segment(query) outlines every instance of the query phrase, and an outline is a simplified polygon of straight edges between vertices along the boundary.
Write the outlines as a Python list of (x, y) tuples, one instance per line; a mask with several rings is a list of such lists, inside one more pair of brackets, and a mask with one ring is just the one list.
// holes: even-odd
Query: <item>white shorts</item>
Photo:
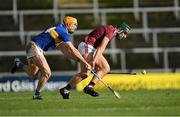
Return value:
[(27, 59), (31, 58), (38, 55), (44, 55), (44, 52), (38, 45), (37, 46), (35, 42), (31, 41), (30, 41), (26, 47), (26, 53)]
[(91, 45), (84, 43), (86, 42), (82, 42), (78, 45), (78, 49), (81, 54), (82, 55), (87, 53), (91, 53), (95, 54), (97, 49), (95, 48)]

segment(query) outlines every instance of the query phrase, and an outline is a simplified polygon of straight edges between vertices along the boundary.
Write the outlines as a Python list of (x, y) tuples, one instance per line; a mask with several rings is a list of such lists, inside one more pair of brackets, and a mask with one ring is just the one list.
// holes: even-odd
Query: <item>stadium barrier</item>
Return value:
[[(36, 81), (30, 79), (29, 77), (25, 76), (8, 76), (4, 77), (0, 77), (0, 92), (12, 92), (29, 91), (34, 91), (37, 86), (38, 82), (38, 80), (34, 80)], [(70, 76), (66, 75), (67, 76), (54, 76), (50, 77), (50, 78), (46, 84), (44, 90), (48, 91), (52, 91), (57, 90), (60, 88), (64, 87), (71, 78), (73, 76), (69, 75)]]
[[(143, 74), (133, 75), (129, 75), (111, 74), (107, 74), (103, 79), (104, 81), (110, 85), (113, 89), (118, 90), (129, 90), (146, 89), (150, 90), (161, 89), (180, 89), (180, 73), (150, 73), (152, 74), (148, 74), (144, 75)], [(89, 76), (89, 77), (80, 83), (78, 84), (77, 89), (78, 91), (82, 91), (82, 90), (89, 82), (91, 80), (92, 76)], [(96, 90), (104, 89), (106, 87), (100, 82), (99, 81), (95, 87)]]
[[(150, 90), (157, 89), (180, 89), (180, 73), (150, 73), (152, 74), (141, 75), (143, 74), (133, 75), (129, 75), (111, 74), (107, 74), (103, 79), (104, 81), (110, 85), (113, 89), (118, 90), (129, 90), (146, 89)], [(1, 77), (0, 80), (0, 92), (11, 92), (27, 91), (31, 91), (35, 90), (36, 85), (37, 87), (38, 80), (36, 80), (34, 81), (29, 78), (25, 76), (17, 77), (11, 76), (7, 76), (5, 77)], [(66, 85), (68, 81), (72, 78), (72, 75), (66, 76), (68, 75), (62, 76), (56, 75), (58, 76), (52, 76), (48, 81), (48, 82), (45, 87), (45, 90), (50, 91), (59, 90), (57, 89), (61, 88)], [(82, 91), (83, 88), (88, 84), (92, 77), (92, 75), (86, 79), (79, 83), (76, 88), (78, 91)], [(96, 90), (105, 89), (105, 86), (100, 82), (99, 81), (95, 87)]]

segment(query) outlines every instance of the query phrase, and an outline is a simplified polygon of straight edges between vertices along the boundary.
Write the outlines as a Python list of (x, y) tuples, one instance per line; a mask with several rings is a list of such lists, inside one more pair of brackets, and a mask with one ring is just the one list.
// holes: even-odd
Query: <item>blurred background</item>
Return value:
[[(162, 73), (171, 72), (180, 72), (180, 9), (179, 0), (156, 0), (158, 1), (150, 0), (0, 0), (0, 77), (11, 76), (9, 72), (13, 64), (13, 59), (17, 57), (21, 58), (24, 63), (26, 59), (25, 54), (25, 46), (30, 39), (37, 34), (49, 27), (62, 22), (62, 19), (67, 15), (73, 16), (77, 18), (79, 23), (77, 32), (71, 36), (76, 47), (83, 38), (88, 33), (97, 26), (102, 25), (116, 25), (122, 22), (126, 22), (130, 25), (132, 29), (126, 40), (120, 41), (113, 39), (104, 53), (111, 67), (111, 72), (128, 72), (139, 71), (145, 68), (150, 73), (158, 72)], [(61, 52), (56, 51), (47, 52), (46, 57), (54, 75), (72, 75), (79, 71), (79, 64), (64, 57)], [(24, 76), (26, 75), (21, 71), (12, 76)]]

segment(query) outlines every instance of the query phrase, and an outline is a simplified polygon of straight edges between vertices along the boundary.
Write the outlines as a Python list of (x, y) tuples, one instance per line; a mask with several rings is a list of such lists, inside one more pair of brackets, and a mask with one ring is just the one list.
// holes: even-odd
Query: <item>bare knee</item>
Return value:
[(110, 72), (110, 66), (106, 66), (106, 67), (101, 70), (106, 74)]
[(47, 73), (46, 71), (44, 75), (48, 80), (51, 75), (51, 71), (48, 71)]
[(51, 75), (51, 71), (50, 70), (48, 71), (49, 70), (44, 70), (42, 73), (42, 77), (48, 80)]
[(87, 78), (88, 76), (88, 74), (86, 73), (79, 73), (75, 76), (82, 78), (82, 80)]
[(38, 74), (34, 74), (31, 76), (32, 80), (36, 80), (38, 78)]
[(31, 80), (36, 80), (38, 78), (39, 72), (38, 70), (38, 72), (34, 72), (30, 74), (30, 77), (33, 79)]

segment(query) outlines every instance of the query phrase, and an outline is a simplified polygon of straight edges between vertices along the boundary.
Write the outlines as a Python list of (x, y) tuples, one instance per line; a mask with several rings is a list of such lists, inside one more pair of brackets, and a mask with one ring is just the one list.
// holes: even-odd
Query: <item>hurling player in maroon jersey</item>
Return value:
[[(83, 41), (79, 44), (78, 49), (87, 62), (93, 67), (99, 77), (101, 78), (110, 71), (110, 67), (106, 59), (103, 55), (103, 53), (106, 47), (110, 41), (116, 37), (116, 39), (125, 39), (127, 36), (128, 31), (129, 33), (130, 28), (127, 23), (122, 23), (116, 26), (109, 25), (103, 26), (99, 26), (97, 27), (91, 32), (87, 35), (85, 37)], [(91, 72), (90, 70), (85, 69), (85, 67), (82, 63), (81, 65), (81, 72), (75, 75), (65, 87), (60, 89), (60, 93), (64, 99), (69, 99), (69, 97), (70, 89), (75, 86), (81, 81), (87, 77)], [(93, 88), (96, 83), (97, 83), (98, 79), (94, 76), (90, 82), (83, 90), (86, 93), (90, 95), (95, 97), (100, 95), (93, 89)], [(87, 76), (85, 75), (81, 75), (82, 73), (85, 74), (87, 74)]]

